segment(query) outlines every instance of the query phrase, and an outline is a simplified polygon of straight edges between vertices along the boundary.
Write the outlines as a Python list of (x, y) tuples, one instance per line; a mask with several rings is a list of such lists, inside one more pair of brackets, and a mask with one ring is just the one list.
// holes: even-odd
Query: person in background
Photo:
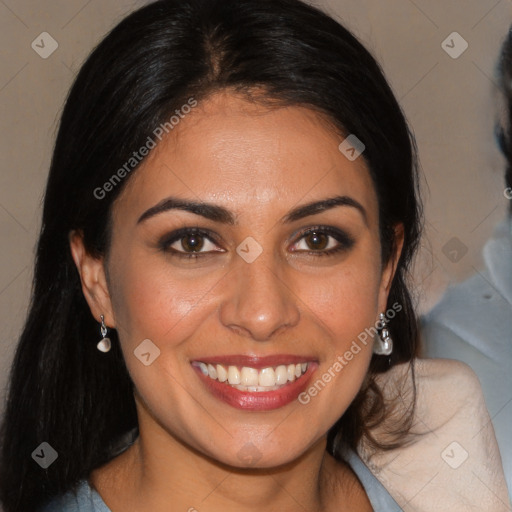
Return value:
[(506, 102), (506, 114), (497, 129), (499, 145), (507, 161), (505, 176), (506, 187), (503, 196), (509, 200), (508, 215), (498, 226), (483, 248), (485, 269), (459, 284), (450, 288), (441, 300), (422, 320), (422, 333), (425, 355), (429, 357), (453, 358), (468, 363), (479, 377), (498, 441), (509, 492), (512, 488), (512, 340), (512, 140), (511, 136), (512, 112), (512, 27), (503, 45), (498, 68), (500, 83)]

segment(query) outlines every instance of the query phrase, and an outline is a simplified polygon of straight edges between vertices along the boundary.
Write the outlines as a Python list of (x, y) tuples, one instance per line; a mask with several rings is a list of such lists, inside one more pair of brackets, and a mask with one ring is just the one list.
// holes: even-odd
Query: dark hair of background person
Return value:
[[(399, 303), (403, 309), (389, 325), (395, 346), (391, 357), (373, 356), (370, 371), (358, 396), (328, 434), (328, 449), (337, 456), (336, 437), (353, 448), (388, 412), (373, 378), (398, 363), (411, 361), (417, 353), (417, 321), (406, 284), (411, 259), (417, 246), (421, 228), (415, 143), (399, 105), (373, 57), (345, 28), (320, 11), (297, 0), (159, 0), (129, 15), (99, 44), (82, 67), (65, 103), (54, 150), (44, 201), (42, 225), (37, 248), (33, 292), (28, 315), (14, 359), (1, 434), (0, 495), (6, 512), (31, 512), (52, 497), (72, 489), (80, 479), (88, 478), (91, 471), (110, 460), (117, 440), (138, 425), (132, 383), (125, 365), (115, 330), (110, 336), (114, 347), (107, 355), (98, 351), (99, 323), (91, 314), (82, 293), (79, 275), (70, 253), (68, 236), (71, 230), (82, 230), (86, 249), (96, 256), (108, 255), (111, 206), (123, 188), (119, 184), (100, 201), (93, 195), (146, 141), (155, 128), (192, 97), (199, 101), (218, 91), (228, 90), (272, 106), (303, 105), (323, 114), (341, 134), (355, 134), (366, 146), (363, 156), (369, 167), (379, 202), (382, 260), (386, 262), (394, 250), (393, 225), (403, 222), (406, 238), (389, 296), (388, 306)], [(58, 459), (45, 471), (30, 456), (44, 440), (58, 452)], [(397, 431), (397, 443), (408, 429), (407, 418)]]
[[(500, 85), (505, 100), (506, 116), (497, 127), (497, 134), (499, 146), (507, 161), (505, 176), (505, 186), (512, 189), (512, 139), (511, 135), (512, 121), (512, 26), (511, 26), (507, 37), (502, 46), (501, 55), (498, 66)], [(509, 209), (509, 213), (512, 214), (512, 201), (510, 201)]]

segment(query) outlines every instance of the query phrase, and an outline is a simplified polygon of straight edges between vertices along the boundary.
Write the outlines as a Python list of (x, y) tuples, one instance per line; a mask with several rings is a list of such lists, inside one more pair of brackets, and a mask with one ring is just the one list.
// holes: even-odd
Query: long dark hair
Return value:
[[(66, 101), (56, 141), (46, 191), (30, 309), (14, 359), (1, 439), (0, 492), (6, 512), (31, 512), (52, 497), (70, 489), (93, 470), (111, 459), (117, 440), (137, 425), (132, 383), (124, 363), (116, 334), (112, 332), (113, 349), (106, 355), (95, 349), (99, 334), (97, 319), (93, 318), (81, 290), (80, 279), (70, 254), (68, 237), (71, 230), (81, 230), (87, 250), (93, 255), (106, 255), (109, 247), (109, 222), (112, 205), (130, 176), (98, 200), (93, 191), (104, 185), (169, 117), (192, 97), (199, 101), (217, 90), (229, 89), (242, 95), (261, 90), (265, 99), (283, 105), (302, 105), (323, 113), (343, 134), (355, 134), (366, 146), (363, 157), (368, 165), (379, 200), (382, 255), (384, 262), (394, 253), (394, 224), (404, 224), (405, 241), (387, 305), (400, 304), (403, 308), (390, 325), (395, 345), (392, 357), (373, 356), (368, 379), (354, 402), (328, 435), (331, 450), (334, 434), (342, 431), (344, 440), (353, 448), (368, 431), (367, 402), (371, 395), (372, 417), (385, 411), (372, 377), (398, 363), (411, 361), (416, 354), (417, 324), (406, 282), (408, 269), (418, 242), (420, 230), (415, 146), (403, 114), (377, 63), (366, 49), (342, 26), (320, 11), (297, 0), (159, 0), (131, 14), (110, 32), (84, 63)], [(42, 442), (47, 442), (58, 452), (58, 460), (44, 471), (30, 456)]]
[[(501, 150), (506, 159), (505, 180), (505, 184), (507, 188), (512, 189), (512, 88), (512, 26), (511, 26), (506, 39), (503, 44), (498, 65), (499, 84), (505, 101), (505, 105), (506, 117), (498, 124), (496, 128), (498, 143)], [(509, 206), (509, 211), (512, 215), (512, 199)]]

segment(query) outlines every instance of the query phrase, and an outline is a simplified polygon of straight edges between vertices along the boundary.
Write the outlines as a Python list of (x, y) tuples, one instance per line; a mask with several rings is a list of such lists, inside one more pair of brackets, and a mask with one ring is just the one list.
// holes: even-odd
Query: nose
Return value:
[(249, 263), (242, 261), (237, 261), (237, 268), (228, 274), (228, 291), (220, 310), (221, 321), (225, 326), (242, 335), (257, 341), (270, 341), (277, 333), (297, 325), (300, 318), (300, 311), (298, 307), (298, 301), (284, 275), (273, 261), (262, 254), (256, 261)]

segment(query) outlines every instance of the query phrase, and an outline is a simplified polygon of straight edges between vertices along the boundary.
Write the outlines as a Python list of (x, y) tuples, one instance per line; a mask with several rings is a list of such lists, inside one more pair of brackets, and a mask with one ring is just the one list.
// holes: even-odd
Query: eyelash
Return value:
[[(163, 252), (169, 253), (173, 256), (176, 256), (180, 258), (193, 259), (206, 256), (211, 254), (211, 252), (204, 252), (200, 253), (196, 252), (190, 252), (180, 251), (170, 248), (171, 245), (187, 236), (196, 235), (205, 238), (218, 245), (217, 238), (213, 233), (208, 230), (197, 228), (183, 228), (173, 232), (161, 239), (158, 245)], [(216, 252), (225, 252), (223, 251), (213, 251)]]
[(310, 234), (315, 233), (326, 235), (332, 238), (338, 242), (337, 246), (331, 249), (303, 251), (303, 250), (292, 252), (307, 252), (307, 254), (315, 256), (327, 256), (336, 254), (342, 251), (350, 249), (355, 243), (354, 239), (345, 232), (336, 228), (325, 226), (313, 226), (305, 229), (298, 233), (298, 238), (294, 245), (296, 244)]
[[(196, 235), (206, 239), (218, 246), (217, 237), (213, 232), (208, 230), (199, 228), (183, 228), (169, 234), (161, 239), (158, 243), (160, 250), (180, 258), (193, 259), (210, 255), (214, 252), (226, 252), (224, 251), (188, 252), (175, 250), (170, 247), (171, 245), (187, 236)], [(325, 235), (334, 239), (338, 242), (337, 246), (330, 249), (304, 251), (306, 250), (292, 250), (292, 252), (305, 252), (310, 255), (315, 256), (329, 256), (351, 248), (355, 242), (348, 234), (336, 228), (325, 226), (312, 226), (298, 233), (298, 237), (294, 244), (297, 244), (307, 236), (313, 233)]]

